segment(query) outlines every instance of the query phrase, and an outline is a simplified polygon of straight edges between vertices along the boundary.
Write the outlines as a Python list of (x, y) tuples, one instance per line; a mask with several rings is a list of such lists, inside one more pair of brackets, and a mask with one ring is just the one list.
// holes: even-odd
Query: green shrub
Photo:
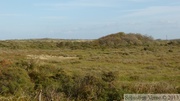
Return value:
[(34, 86), (30, 79), (30, 77), (29, 77), (27, 72), (23, 69), (14, 67), (8, 67), (4, 68), (0, 67), (0, 94), (5, 95), (14, 95), (22, 93), (22, 92), (29, 93), (32, 91)]

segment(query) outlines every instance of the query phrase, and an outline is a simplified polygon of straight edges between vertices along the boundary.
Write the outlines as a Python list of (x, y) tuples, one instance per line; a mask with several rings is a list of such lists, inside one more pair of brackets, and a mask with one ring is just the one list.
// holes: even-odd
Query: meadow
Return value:
[(107, 37), (103, 37), (97, 40), (58, 40), (53, 39), (29, 40), (12, 40), (0, 41), (0, 101), (38, 101), (40, 96), (42, 101), (115, 101), (119, 101), (123, 99), (123, 94), (180, 94), (180, 40), (155, 40), (138, 34), (132, 34), (116, 33), (118, 34), (113, 34)]

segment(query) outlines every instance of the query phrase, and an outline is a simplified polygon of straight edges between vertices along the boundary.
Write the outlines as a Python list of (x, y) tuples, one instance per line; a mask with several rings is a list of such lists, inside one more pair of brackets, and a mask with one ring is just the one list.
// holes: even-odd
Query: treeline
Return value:
[(136, 33), (129, 33), (127, 34), (123, 32), (119, 32), (117, 33), (108, 35), (95, 40), (88, 40), (84, 41), (78, 40), (55, 40), (51, 39), (35, 40), (16, 40), (0, 41), (0, 46), (1, 48), (20, 49), (50, 49), (65, 48), (76, 49), (99, 48), (119, 48), (123, 46), (132, 46), (136, 45), (138, 46), (143, 45), (147, 46), (148, 45), (180, 45), (180, 40), (169, 40), (171, 41), (163, 40), (155, 40), (150, 36), (143, 35)]

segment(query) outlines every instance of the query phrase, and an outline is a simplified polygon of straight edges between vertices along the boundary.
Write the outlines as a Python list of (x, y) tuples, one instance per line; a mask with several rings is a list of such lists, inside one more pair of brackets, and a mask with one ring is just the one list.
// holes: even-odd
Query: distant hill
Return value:
[(12, 40), (8, 40), (0, 41), (0, 48), (19, 49), (53, 49), (62, 48), (77, 49), (96, 48), (118, 48), (122, 46), (147, 45), (180, 45), (180, 39), (168, 40), (155, 40), (150, 36), (142, 35), (138, 33), (129, 33), (119, 32), (117, 33), (109, 34), (109, 35), (102, 37), (98, 39), (59, 39), (44, 38), (40, 39), (30, 39)]
[(129, 33), (127, 34), (123, 32), (119, 32), (117, 33), (111, 34), (100, 38), (95, 41), (97, 42), (101, 45), (106, 46), (116, 46), (114, 47), (125, 45), (140, 45), (152, 43), (154, 40), (153, 38), (149, 36), (145, 36), (140, 34), (133, 33)]

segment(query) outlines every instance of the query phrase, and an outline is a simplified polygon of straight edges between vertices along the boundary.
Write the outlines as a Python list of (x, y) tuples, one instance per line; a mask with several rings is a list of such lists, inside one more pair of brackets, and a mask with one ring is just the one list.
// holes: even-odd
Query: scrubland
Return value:
[(112, 34), (96, 40), (89, 40), (85, 41), (77, 40), (55, 40), (51, 39), (37, 40), (12, 40), (0, 41), (0, 101), (38, 101), (41, 93), (41, 101), (49, 101), (51, 100), (56, 101), (112, 101), (114, 100), (119, 101), (123, 99), (123, 94), (174, 94), (180, 94), (180, 40), (155, 40), (151, 37), (143, 36), (139, 34), (127, 34), (120, 32), (121, 33)]

